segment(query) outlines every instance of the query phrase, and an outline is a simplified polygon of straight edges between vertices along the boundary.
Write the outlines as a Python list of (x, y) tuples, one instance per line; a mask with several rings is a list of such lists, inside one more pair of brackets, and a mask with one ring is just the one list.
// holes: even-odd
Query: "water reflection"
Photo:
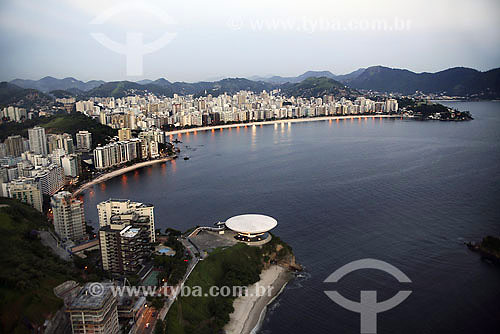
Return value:
[(127, 174), (122, 174), (121, 178), (121, 182), (122, 188), (127, 188), (128, 186), (128, 179), (126, 175)]

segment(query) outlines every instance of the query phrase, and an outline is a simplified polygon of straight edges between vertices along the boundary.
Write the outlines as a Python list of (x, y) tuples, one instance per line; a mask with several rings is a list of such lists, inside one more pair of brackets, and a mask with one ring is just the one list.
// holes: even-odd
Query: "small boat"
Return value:
[(189, 156), (186, 156), (182, 159), (187, 160), (191, 159), (190, 158)]

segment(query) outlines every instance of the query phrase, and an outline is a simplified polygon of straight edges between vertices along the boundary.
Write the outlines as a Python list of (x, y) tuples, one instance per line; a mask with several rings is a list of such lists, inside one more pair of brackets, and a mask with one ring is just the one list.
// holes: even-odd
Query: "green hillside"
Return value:
[(354, 97), (359, 96), (359, 92), (356, 91), (347, 87), (343, 84), (330, 78), (324, 77), (310, 77), (298, 83), (288, 83), (283, 85), (282, 90), (286, 95), (291, 96), (303, 97), (307, 98), (314, 97), (321, 97), (324, 95), (333, 95), (338, 98), (341, 97)]
[(0, 333), (30, 333), (29, 325), (41, 325), (49, 315), (54, 314), (62, 305), (62, 301), (53, 294), (53, 288), (74, 276), (73, 266), (69, 265), (58, 258), (46, 247), (42, 244), (38, 238), (32, 231), (48, 228), (48, 223), (45, 217), (32, 208), (13, 199), (0, 198), (0, 298), (1, 302), (0, 309)]
[(53, 102), (53, 98), (35, 89), (25, 89), (9, 83), (5, 82), (0, 82), (0, 108), (6, 107), (11, 105), (30, 109), (38, 106), (47, 105)]
[[(203, 292), (207, 292), (213, 286), (224, 287), (235, 287), (248, 286), (259, 281), (262, 269), (270, 264), (271, 260), (281, 263), (290, 263), (293, 256), (291, 247), (286, 244), (274, 235), (272, 240), (261, 248), (240, 243), (225, 249), (216, 249), (206, 258), (198, 263), (185, 284), (190, 287), (200, 286)], [(229, 322), (229, 316), (234, 310), (233, 306), (234, 296), (225, 297), (195, 296), (182, 296), (171, 306), (166, 319), (167, 328), (166, 333), (173, 334), (181, 334), (196, 333), (200, 334), (219, 333), (225, 324)]]

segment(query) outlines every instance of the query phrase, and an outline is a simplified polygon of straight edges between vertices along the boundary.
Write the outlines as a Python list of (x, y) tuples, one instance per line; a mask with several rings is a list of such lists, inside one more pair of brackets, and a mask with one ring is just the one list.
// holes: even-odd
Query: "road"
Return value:
[[(185, 282), (199, 261), (199, 259), (196, 255), (196, 249), (188, 240), (184, 239), (179, 239), (188, 252), (191, 257), (186, 273), (183, 279), (173, 290), (173, 295), (169, 295), (169, 296), (164, 306), (158, 313), (157, 317), (153, 317), (153, 308), (149, 307), (143, 311), (141, 318), (137, 320), (136, 327), (136, 333), (141, 334), (148, 334), (153, 333), (154, 328), (156, 324), (157, 318), (164, 320), (167, 313), (171, 306), (174, 302), (178, 296), (183, 287)], [(159, 292), (162, 292), (161, 287)], [(149, 323), (149, 326), (146, 325)]]
[[(139, 319), (138, 319), (136, 324), (137, 328), (136, 333), (141, 334), (148, 334), (152, 333), (154, 326), (156, 322), (156, 318), (154, 317), (153, 316), (154, 309), (150, 307), (147, 307), (143, 312), (143, 313)], [(149, 326), (146, 325), (149, 323)]]
[(186, 239), (179, 239), (186, 249), (191, 257), (191, 260), (189, 264), (184, 277), (181, 282), (177, 285), (173, 291), (173, 295), (170, 296), (162, 309), (159, 313), (159, 318), (163, 320), (168, 312), (170, 308), (175, 301), (182, 289), (189, 276), (199, 262), (199, 258), (196, 255), (196, 248)]

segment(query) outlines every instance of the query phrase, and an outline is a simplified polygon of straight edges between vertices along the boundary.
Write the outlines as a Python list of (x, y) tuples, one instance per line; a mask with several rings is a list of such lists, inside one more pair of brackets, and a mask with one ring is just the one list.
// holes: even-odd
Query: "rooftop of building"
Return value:
[(131, 201), (130, 199), (121, 199), (111, 198), (107, 200), (100, 203), (98, 204), (105, 203), (117, 202), (122, 203), (130, 203), (137, 204), (137, 207), (154, 207), (154, 205), (149, 203), (143, 203)]
[(228, 228), (234, 231), (241, 233), (250, 233), (250, 234), (267, 232), (277, 226), (277, 220), (271, 217), (259, 214), (245, 214), (232, 217), (227, 220), (225, 224)]
[(86, 283), (85, 285), (71, 303), (68, 307), (68, 310), (98, 310), (102, 308), (106, 302), (108, 298), (112, 295), (111, 287), (113, 286), (113, 283)]

